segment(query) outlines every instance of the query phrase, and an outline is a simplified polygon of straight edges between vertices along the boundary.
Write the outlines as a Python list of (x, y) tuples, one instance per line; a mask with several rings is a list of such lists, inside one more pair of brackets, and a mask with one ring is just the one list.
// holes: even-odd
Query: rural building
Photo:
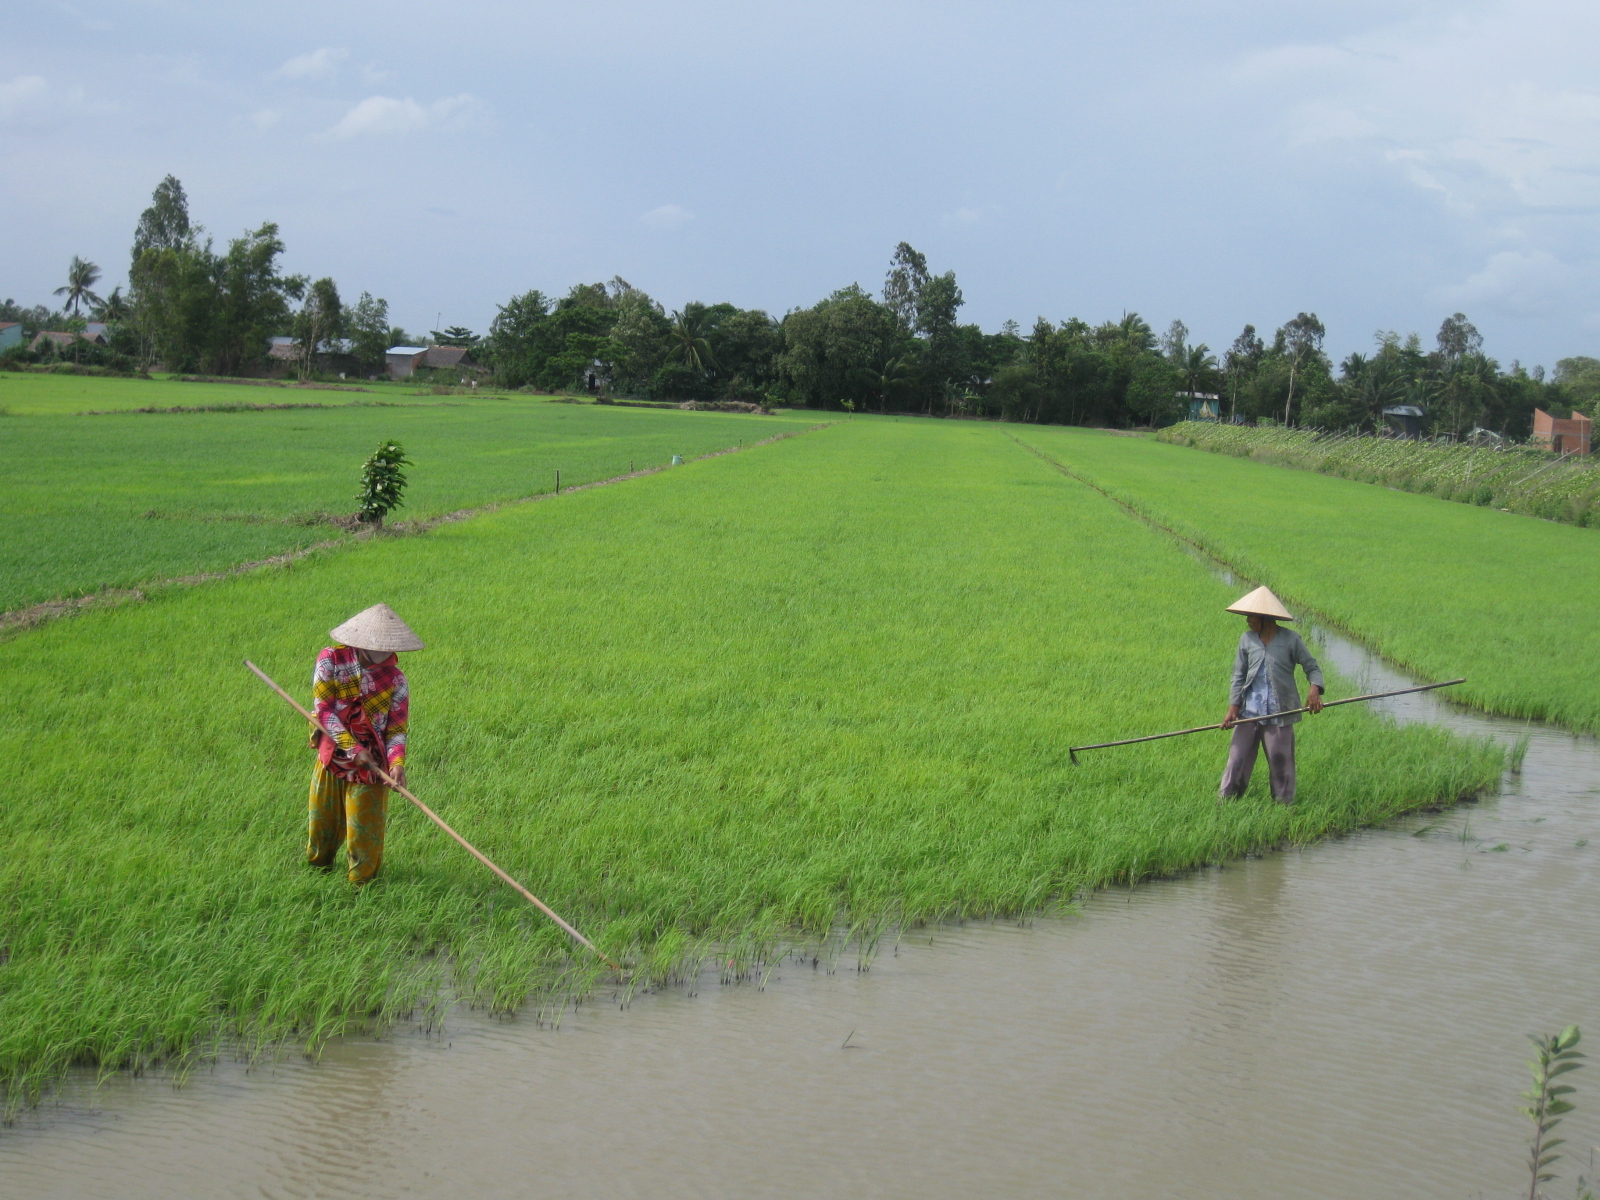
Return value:
[(293, 337), (275, 336), (270, 339), (267, 356), (269, 360), (277, 361), (292, 362), (297, 360), (296, 341)]
[(1420, 407), (1413, 405), (1396, 405), (1382, 409), (1382, 415), (1392, 431), (1401, 436), (1416, 439), (1422, 436), (1425, 413)]
[(449, 345), (437, 345), (428, 348), (422, 366), (429, 368), (458, 369), (465, 371), (477, 371), (483, 369), (472, 359), (469, 348)]
[(1531, 441), (1559, 454), (1571, 454), (1588, 455), (1591, 451), (1592, 420), (1580, 412), (1575, 411), (1570, 419), (1555, 418), (1543, 410), (1535, 408)]
[(0, 353), (22, 344), (23, 328), (19, 322), (5, 322), (0, 324)]
[(430, 348), (425, 347), (396, 346), (386, 350), (386, 365), (389, 376), (393, 379), (402, 379), (410, 377), (423, 364)]
[(1192, 421), (1216, 421), (1220, 419), (1220, 397), (1216, 394), (1210, 394), (1194, 392), (1180, 392), (1176, 394), (1179, 401), (1188, 401), (1188, 419)]
[(427, 347), (397, 346), (386, 350), (387, 373), (394, 379), (408, 378), (421, 369), (440, 369), (476, 373), (484, 370), (471, 356), (470, 348), (448, 345), (436, 345)]
[(80, 340), (96, 345), (103, 346), (107, 344), (107, 337), (102, 333), (47, 331), (40, 331), (29, 345), (30, 350), (37, 352), (48, 343), (53, 343), (59, 349), (65, 349), (71, 346), (75, 341)]

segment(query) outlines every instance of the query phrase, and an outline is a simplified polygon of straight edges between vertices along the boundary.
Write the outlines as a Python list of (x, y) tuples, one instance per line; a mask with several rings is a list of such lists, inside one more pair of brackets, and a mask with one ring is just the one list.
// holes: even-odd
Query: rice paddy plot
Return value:
[(74, 1061), (116, 1068), (233, 1039), (318, 1038), (405, 1011), (438, 985), (502, 1010), (563, 979), (582, 985), (566, 938), (416, 814), (395, 805), (383, 876), (361, 892), (301, 862), (308, 756), (298, 720), (241, 668), (247, 655), (302, 695), (325, 629), (378, 599), (392, 603), (430, 644), (405, 662), (412, 685), (411, 785), (445, 818), (648, 984), (691, 967), (715, 945), (742, 969), (778, 945), (883, 923), (1038, 910), (1110, 881), (1137, 881), (1283, 843), (1302, 842), (1473, 793), (1499, 776), (1500, 751), (1429, 728), (1401, 729), (1353, 709), (1302, 725), (1300, 803), (1273, 805), (1260, 778), (1241, 802), (1216, 802), (1223, 737), (1181, 739), (1072, 765), (1068, 745), (1220, 716), (1239, 622), (1220, 611), (1233, 593), (1159, 534), (983, 424), (858, 419), (745, 453), (438, 528), (425, 537), (368, 541), (325, 556), (47, 625), (0, 644), (0, 755), (8, 765), (8, 801), (0, 811), (0, 1073), (15, 1100)]
[(1297, 467), (1327, 474), (1581, 526), (1600, 524), (1600, 461), (1586, 455), (1557, 456), (1537, 445), (1511, 446), (1444, 443), (1372, 435), (1334, 434), (1289, 428), (1228, 425), (1214, 422), (1183, 422), (1155, 434), (1157, 440), (1278, 465)]
[[(562, 404), (527, 397), (409, 397), (382, 407), (342, 392), (74, 377), (0, 375), (0, 398), (40, 393), (39, 411), (0, 418), (0, 613), (43, 601), (222, 569), (349, 536), (328, 517), (353, 514), (360, 466), (381, 439), (399, 440), (413, 461), (406, 504), (392, 516), (402, 522), (552, 491), (558, 469), (564, 488), (668, 463), (674, 454), (689, 458), (814, 425), (813, 415), (760, 417)], [(132, 399), (157, 408), (218, 403), (303, 403), (330, 406), (287, 410), (165, 413), (117, 412)], [(61, 411), (68, 402), (111, 415), (85, 416)]]
[(1592, 600), (1600, 588), (1600, 532), (1154, 441), (1057, 428), (1029, 428), (1018, 436), (1165, 527), (1178, 531), (1248, 577), (1267, 583), (1290, 604), (1320, 614), (1352, 633), (1391, 661), (1435, 680), (1465, 675), (1469, 682), (1451, 690), (1451, 698), (1498, 714), (1551, 721), (1584, 731), (1600, 730), (1600, 696), (1589, 665), (1600, 652)]

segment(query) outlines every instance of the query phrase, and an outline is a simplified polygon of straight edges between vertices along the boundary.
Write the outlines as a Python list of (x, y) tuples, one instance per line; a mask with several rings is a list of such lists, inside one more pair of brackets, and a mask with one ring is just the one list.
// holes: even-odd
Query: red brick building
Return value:
[(1592, 420), (1580, 412), (1575, 411), (1571, 419), (1557, 419), (1541, 409), (1535, 409), (1531, 441), (1542, 444), (1547, 448), (1559, 454), (1573, 454), (1588, 455), (1591, 451)]

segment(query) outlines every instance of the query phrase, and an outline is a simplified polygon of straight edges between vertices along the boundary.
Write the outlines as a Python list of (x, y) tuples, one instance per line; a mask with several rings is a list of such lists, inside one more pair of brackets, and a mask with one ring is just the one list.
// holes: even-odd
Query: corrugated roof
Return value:
[(433, 367), (475, 366), (466, 347), (439, 345), (427, 349), (426, 364)]
[(427, 352), (428, 347), (396, 346), (388, 349), (385, 353), (390, 354), (410, 355), (423, 354)]

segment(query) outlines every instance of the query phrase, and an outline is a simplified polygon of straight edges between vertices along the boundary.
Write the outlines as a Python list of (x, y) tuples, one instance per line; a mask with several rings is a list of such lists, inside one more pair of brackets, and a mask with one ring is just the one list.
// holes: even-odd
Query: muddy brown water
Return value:
[[(553, 1028), (456, 1011), (437, 1036), (410, 1030), (334, 1042), (316, 1064), (297, 1056), (252, 1068), (224, 1061), (177, 1085), (162, 1077), (76, 1078), (0, 1136), (0, 1195), (7, 1197), (835, 1197), (1501, 1197), (1527, 1193), (1522, 1120), (1515, 1111), (1529, 1049), (1523, 1034), (1578, 1023), (1600, 1035), (1600, 931), (1593, 904), (1600, 877), (1600, 742), (1453, 711), (1426, 694), (1391, 703), (1395, 720), (1428, 720), (1505, 739), (1532, 735), (1523, 769), (1492, 799), (1347, 838), (1090, 899), (1077, 917), (922, 931), (882, 950), (863, 973), (848, 953), (833, 972), (788, 960), (760, 988), (716, 983), (579, 1007)], [(1578, 1110), (1566, 1123), (1571, 1153), (1549, 1194), (1571, 1196), (1574, 1171), (1600, 1137), (1600, 1062), (1578, 1073)], [(1349, 677), (1374, 689), (1408, 682), (1335, 637), (1326, 653)]]

